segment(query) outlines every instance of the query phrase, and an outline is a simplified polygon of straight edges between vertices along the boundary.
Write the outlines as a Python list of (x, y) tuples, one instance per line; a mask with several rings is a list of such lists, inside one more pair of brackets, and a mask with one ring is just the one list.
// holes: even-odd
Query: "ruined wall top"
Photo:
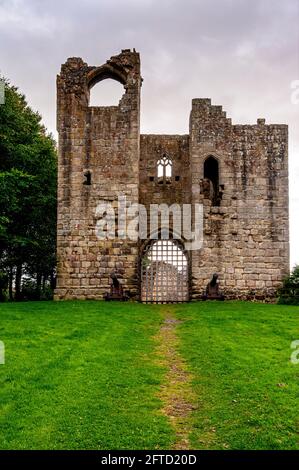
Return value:
[(79, 57), (74, 57), (68, 58), (66, 62), (61, 67), (61, 71), (57, 78), (57, 86), (67, 93), (81, 94), (83, 88), (90, 89), (98, 82), (108, 78), (111, 78), (120, 82), (126, 88), (135, 85), (140, 78), (140, 57), (136, 50), (124, 49), (120, 54), (113, 56), (100, 66), (90, 66)]
[(109, 78), (118, 81), (124, 86), (125, 92), (123, 103), (124, 108), (132, 108), (133, 102), (135, 109), (139, 110), (140, 90), (142, 79), (140, 75), (140, 55), (134, 50), (124, 49), (120, 54), (113, 56), (100, 66), (90, 66), (79, 57), (74, 57), (68, 58), (66, 62), (62, 64), (60, 73), (57, 77), (57, 130), (60, 131), (65, 127), (67, 120), (73, 117), (73, 125), (76, 119), (80, 117), (80, 113), (86, 113), (89, 105), (91, 88), (99, 82)]

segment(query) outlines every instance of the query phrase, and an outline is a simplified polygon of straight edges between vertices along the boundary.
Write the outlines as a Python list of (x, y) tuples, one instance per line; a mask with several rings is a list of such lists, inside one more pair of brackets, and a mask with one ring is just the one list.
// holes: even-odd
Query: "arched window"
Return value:
[(210, 183), (210, 193), (209, 198), (211, 199), (212, 203), (212, 204), (216, 206), (220, 204), (220, 201), (218, 196), (219, 192), (219, 167), (217, 159), (212, 156), (210, 156), (205, 160), (204, 165), (204, 179), (209, 181)]
[(159, 179), (164, 180), (169, 180), (172, 176), (172, 162), (170, 158), (166, 155), (163, 155), (163, 157), (157, 161), (157, 175)]
[(97, 83), (90, 89), (90, 93), (89, 106), (99, 107), (118, 106), (119, 102), (122, 97), (124, 93), (124, 87), (120, 82), (113, 79), (108, 78), (104, 80)]

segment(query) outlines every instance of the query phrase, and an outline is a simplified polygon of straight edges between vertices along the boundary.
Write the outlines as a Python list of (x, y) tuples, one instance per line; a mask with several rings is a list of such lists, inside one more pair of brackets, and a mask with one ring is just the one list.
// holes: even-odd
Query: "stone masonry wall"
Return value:
[[(273, 297), (283, 278), (289, 271), (288, 183), (288, 129), (286, 125), (266, 125), (264, 120), (260, 119), (256, 125), (232, 125), (220, 106), (212, 106), (209, 99), (193, 99), (190, 121), (190, 150), (193, 202), (201, 202), (204, 206), (204, 244), (202, 250), (192, 253), (193, 294), (195, 298), (201, 294), (213, 272), (219, 272), (222, 288), (228, 297), (237, 298), (254, 298), (261, 299)], [(213, 206), (200, 190), (199, 182), (203, 179), (204, 160), (211, 155), (215, 157), (219, 164), (219, 182), (222, 192), (222, 198), (219, 207)]]
[[(140, 92), (141, 82), (139, 53), (124, 50), (99, 67), (89, 66), (79, 58), (70, 58), (61, 68), (61, 72), (57, 79), (57, 127), (59, 134), (58, 209), (57, 246), (58, 268), (56, 299), (101, 299), (110, 286), (110, 273), (115, 272), (125, 288), (137, 297), (140, 292), (140, 260), (146, 241), (131, 241), (117, 233), (118, 238), (99, 240), (96, 229), (100, 216), (96, 209), (100, 201), (111, 203), (116, 209), (118, 195), (126, 195), (128, 204), (141, 202), (149, 211), (150, 204), (204, 204), (204, 236), (202, 249), (188, 253), (191, 298), (199, 299), (213, 273), (219, 273), (221, 288), (228, 298), (272, 299), (283, 278), (289, 271), (288, 158), (288, 127), (284, 125), (268, 125), (260, 118), (255, 125), (233, 125), (220, 106), (214, 106), (209, 99), (193, 99), (189, 135), (140, 135)], [(106, 107), (89, 107), (89, 91), (97, 82), (112, 77), (124, 85), (124, 94), (118, 106)], [(171, 179), (163, 180), (157, 176), (157, 161), (166, 154), (173, 162)], [(213, 184), (204, 172), (205, 161), (212, 156), (219, 173)]]
[[(141, 135), (140, 156), (140, 175), (139, 200), (146, 208), (149, 216), (150, 204), (166, 204), (170, 205), (176, 203), (178, 204), (191, 203), (190, 180), (189, 140), (189, 135)], [(172, 162), (172, 174), (170, 178), (163, 181), (163, 178), (158, 178), (157, 169), (157, 163), (164, 155), (168, 156)], [(149, 229), (149, 222), (148, 225), (148, 235), (150, 234)]]
[[(139, 54), (125, 49), (119, 56), (113, 57), (101, 67), (90, 67), (79, 58), (71, 58), (61, 67), (61, 73), (57, 79), (59, 151), (58, 202), (58, 232), (57, 236), (58, 272), (56, 299), (76, 298), (100, 299), (110, 286), (110, 274), (114, 271), (121, 278), (125, 289), (130, 289), (132, 293), (137, 291), (137, 276), (138, 254), (137, 243), (124, 239), (99, 240), (95, 229), (98, 221), (96, 209), (100, 201), (108, 201), (116, 207), (119, 194), (126, 195), (128, 203), (138, 203), (139, 175), (139, 125), (140, 89), (141, 83)], [(88, 107), (89, 91), (92, 85), (106, 78), (113, 78), (124, 84), (125, 92), (118, 106), (108, 107)], [(85, 184), (87, 172), (90, 176), (91, 184)]]

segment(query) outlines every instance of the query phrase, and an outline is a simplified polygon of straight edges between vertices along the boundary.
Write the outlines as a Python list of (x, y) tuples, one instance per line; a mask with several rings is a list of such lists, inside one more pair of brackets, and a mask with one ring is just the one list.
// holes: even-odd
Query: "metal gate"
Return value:
[(178, 240), (152, 240), (145, 248), (141, 261), (141, 301), (147, 303), (168, 303), (185, 302), (189, 300), (188, 275), (188, 262), (187, 257)]

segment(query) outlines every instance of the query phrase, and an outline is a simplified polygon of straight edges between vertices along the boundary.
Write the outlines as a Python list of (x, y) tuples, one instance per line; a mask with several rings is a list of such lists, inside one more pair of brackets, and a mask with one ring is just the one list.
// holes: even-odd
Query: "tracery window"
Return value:
[(163, 155), (163, 157), (157, 161), (157, 174), (158, 178), (163, 180), (170, 179), (172, 176), (172, 161), (167, 155)]

